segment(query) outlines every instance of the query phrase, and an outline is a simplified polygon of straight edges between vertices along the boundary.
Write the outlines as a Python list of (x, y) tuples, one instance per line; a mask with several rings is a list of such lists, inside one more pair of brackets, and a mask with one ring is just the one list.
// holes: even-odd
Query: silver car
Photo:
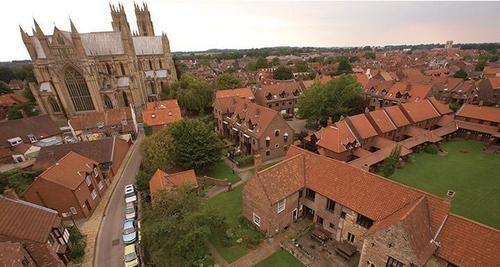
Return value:
[(137, 240), (137, 234), (134, 220), (125, 220), (123, 227), (123, 231), (122, 235), (123, 241), (125, 244), (131, 244), (136, 242)]
[(125, 218), (128, 220), (135, 220), (136, 218), (136, 210), (135, 206), (133, 202), (128, 202), (130, 203), (126, 203), (125, 214)]

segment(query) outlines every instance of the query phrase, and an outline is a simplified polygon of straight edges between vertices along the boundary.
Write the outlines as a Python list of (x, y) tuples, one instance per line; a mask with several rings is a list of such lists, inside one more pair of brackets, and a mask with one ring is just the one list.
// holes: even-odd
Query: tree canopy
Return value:
[(273, 73), (273, 79), (278, 80), (288, 80), (293, 79), (293, 74), (290, 68), (283, 66), (281, 66), (275, 69)]
[(316, 83), (299, 98), (298, 103), (298, 112), (300, 116), (308, 120), (309, 125), (325, 125), (329, 118), (337, 120), (343, 115), (353, 115), (363, 111), (364, 107), (364, 101), (360, 84), (351, 75), (344, 75), (323, 85)]
[(211, 107), (212, 102), (212, 98), (214, 90), (213, 87), (204, 80), (195, 77), (189, 74), (183, 74), (180, 80), (162, 89), (161, 95), (161, 99), (177, 99), (181, 108), (187, 111), (194, 112), (203, 113), (207, 108)]
[(309, 70), (309, 66), (307, 62), (305, 61), (300, 60), (295, 63), (295, 67), (297, 72), (308, 72)]
[(257, 69), (266, 68), (269, 66), (267, 61), (266, 58), (262, 57), (259, 57), (256, 62), (256, 67)]
[(160, 169), (165, 170), (172, 169), (174, 165), (173, 152), (173, 148), (172, 139), (167, 127), (156, 134), (145, 138), (141, 145), (142, 152), (143, 156), (143, 166), (147, 171), (149, 173), (153, 173), (156, 169)]
[(460, 78), (464, 80), (467, 80), (468, 78), (468, 73), (463, 69), (461, 69), (457, 71), (454, 75), (455, 78)]
[(352, 73), (352, 67), (350, 63), (349, 64), (349, 59), (348, 59), (345, 57), (339, 57), (338, 56), (337, 61), (339, 64), (339, 65), (336, 71), (336, 75)]
[(209, 212), (197, 190), (187, 186), (166, 190), (155, 193), (153, 205), (145, 209), (142, 221), (142, 231), (146, 256), (146, 263), (156, 266), (207, 266), (212, 263), (206, 247), (205, 242), (211, 234), (224, 235), (227, 228), (227, 224), (222, 216)]
[(229, 73), (223, 73), (217, 77), (217, 79), (215, 83), (215, 89), (231, 89), (238, 88), (242, 86), (242, 83), (240, 79), (235, 74)]

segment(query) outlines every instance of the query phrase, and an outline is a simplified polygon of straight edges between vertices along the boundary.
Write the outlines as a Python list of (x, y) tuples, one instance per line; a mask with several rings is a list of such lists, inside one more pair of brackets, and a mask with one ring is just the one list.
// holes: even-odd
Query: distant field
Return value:
[(423, 152), (414, 155), (414, 163), (397, 170), (390, 178), (401, 183), (441, 196), (445, 195), (448, 189), (456, 192), (452, 205), (452, 212), (496, 228), (500, 228), (500, 155), (487, 154), (483, 150), (483, 144), (477, 141), (463, 140), (453, 140), (443, 144), (444, 149), (449, 153), (444, 156), (430, 154)]

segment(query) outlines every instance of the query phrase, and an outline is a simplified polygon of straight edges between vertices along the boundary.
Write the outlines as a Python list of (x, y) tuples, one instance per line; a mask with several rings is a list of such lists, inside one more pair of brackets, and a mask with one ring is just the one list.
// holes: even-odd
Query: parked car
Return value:
[(132, 203), (136, 201), (137, 199), (136, 191), (134, 186), (133, 184), (129, 184), (125, 186), (125, 202), (128, 203)]
[(124, 224), (123, 225), (123, 231), (122, 235), (123, 241), (125, 244), (132, 244), (136, 242), (137, 238), (137, 232), (135, 226), (135, 221), (133, 220), (125, 220)]
[(133, 202), (128, 202), (130, 203), (126, 203), (125, 214), (125, 218), (128, 219), (135, 220), (136, 218), (136, 210), (135, 206)]
[(136, 252), (136, 248), (135, 244), (129, 244), (131, 245), (126, 245), (124, 249), (124, 262), (125, 267), (134, 267), (139, 266), (139, 259)]

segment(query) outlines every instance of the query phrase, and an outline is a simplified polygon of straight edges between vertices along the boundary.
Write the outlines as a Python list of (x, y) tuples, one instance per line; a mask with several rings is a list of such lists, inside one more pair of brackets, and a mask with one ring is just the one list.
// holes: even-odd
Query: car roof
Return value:
[(125, 220), (124, 224), (124, 228), (129, 228), (134, 227), (134, 223), (133, 222), (135, 221), (131, 220)]
[(127, 203), (126, 204), (126, 209), (133, 208), (135, 209), (135, 206), (133, 202), (129, 202)]
[(124, 249), (124, 255), (131, 254), (129, 253), (135, 252), (135, 244), (129, 244), (131, 245), (126, 245)]

